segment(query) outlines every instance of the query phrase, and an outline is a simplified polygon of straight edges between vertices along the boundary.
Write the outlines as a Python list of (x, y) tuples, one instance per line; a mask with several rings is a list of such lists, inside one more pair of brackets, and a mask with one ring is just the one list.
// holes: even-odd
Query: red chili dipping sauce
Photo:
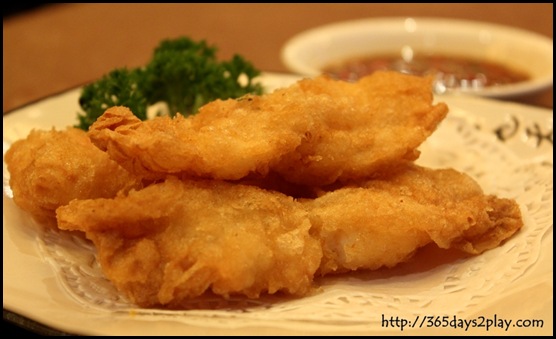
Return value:
[(378, 56), (356, 58), (323, 68), (323, 72), (339, 79), (350, 81), (354, 81), (361, 77), (372, 73), (378, 70), (393, 70), (416, 75), (425, 75), (434, 74), (436, 78), (436, 87), (440, 86), (446, 89), (460, 88), (471, 89), (478, 89), (489, 86), (495, 86), (521, 82), (531, 78), (526, 73), (515, 70), (501, 64), (483, 60), (475, 60), (470, 58), (441, 55), (415, 55), (411, 61), (405, 61), (398, 55), (382, 55)]

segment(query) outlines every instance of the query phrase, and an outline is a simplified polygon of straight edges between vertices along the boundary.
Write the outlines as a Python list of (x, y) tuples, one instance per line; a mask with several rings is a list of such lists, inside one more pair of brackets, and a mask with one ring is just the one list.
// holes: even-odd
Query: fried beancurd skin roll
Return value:
[(407, 168), (386, 179), (372, 180), (325, 193), (316, 199), (305, 201), (317, 234), (321, 241), (323, 249), (323, 259), (318, 273), (323, 274), (361, 269), (377, 269), (381, 267), (392, 267), (411, 258), (416, 250), (430, 243), (434, 243), (444, 249), (455, 248), (473, 254), (477, 254), (498, 246), (521, 228), (523, 224), (519, 207), (514, 200), (501, 199), (485, 194), (474, 180), (468, 176), (451, 169), (433, 170), (410, 164)]
[(353, 83), (337, 80), (324, 76), (302, 80), (292, 85), (261, 96), (245, 96), (238, 99), (216, 100), (200, 108), (198, 114), (185, 118), (179, 115), (175, 118), (159, 117), (142, 122), (124, 107), (114, 107), (107, 110), (91, 127), (89, 134), (93, 142), (130, 171), (148, 179), (162, 179), (169, 174), (189, 177), (193, 176), (225, 180), (238, 180), (254, 174), (264, 177), (270, 172), (276, 172), (291, 183), (317, 186), (330, 184), (338, 180), (349, 180), (369, 176), (376, 172), (387, 171), (400, 162), (415, 160), (419, 155), (417, 148), (435, 129), (449, 111), (444, 103), (433, 104), (432, 83), (431, 79), (401, 74), (396, 72), (378, 72)]
[(304, 295), (312, 289), (313, 276), (319, 265), (322, 254), (319, 241), (310, 235), (311, 225), (306, 211), (290, 197), (253, 187), (217, 181), (181, 181), (171, 177), (164, 182), (151, 185), (139, 191), (130, 191), (128, 195), (120, 195), (114, 199), (101, 199), (74, 201), (58, 210), (58, 222), (61, 229), (84, 231), (97, 247), (99, 261), (105, 274), (119, 290), (126, 294), (131, 301), (143, 307), (184, 308), (188, 300), (208, 292), (227, 297), (240, 294), (255, 299), (263, 293), (273, 294), (279, 292), (294, 295)]
[(114, 197), (119, 190), (141, 186), (136, 178), (92, 144), (85, 131), (75, 128), (68, 128), (64, 130), (34, 130), (24, 139), (19, 140), (13, 143), (6, 153), (4, 158), (10, 175), (9, 183), (13, 193), (14, 202), (22, 209), (29, 212), (39, 223), (55, 227), (56, 223), (55, 210), (75, 199), (100, 198)]

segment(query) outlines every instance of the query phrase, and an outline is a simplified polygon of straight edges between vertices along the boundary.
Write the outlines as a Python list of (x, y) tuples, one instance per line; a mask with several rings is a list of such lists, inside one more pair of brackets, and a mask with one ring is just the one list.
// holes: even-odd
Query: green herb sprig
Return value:
[(260, 94), (264, 91), (262, 85), (253, 81), (260, 73), (252, 64), (239, 55), (234, 55), (230, 61), (219, 61), (216, 56), (217, 48), (209, 45), (204, 40), (195, 41), (187, 37), (163, 40), (155, 49), (152, 58), (145, 67), (132, 69), (120, 68), (113, 70), (97, 81), (85, 86), (80, 94), (79, 103), (83, 111), (78, 113), (78, 123), (76, 127), (86, 130), (102, 115), (107, 108), (114, 106), (126, 106), (141, 120), (147, 120), (147, 107), (164, 101), (167, 106), (169, 115), (174, 116), (178, 113), (185, 116), (195, 114), (202, 105), (217, 99), (237, 98), (249, 93)]

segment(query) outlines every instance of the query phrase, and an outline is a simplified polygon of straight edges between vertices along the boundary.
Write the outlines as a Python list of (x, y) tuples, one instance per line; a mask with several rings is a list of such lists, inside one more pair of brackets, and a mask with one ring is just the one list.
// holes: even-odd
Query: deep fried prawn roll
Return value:
[(290, 197), (251, 186), (233, 184), (217, 181), (180, 181), (170, 177), (167, 181), (112, 199), (77, 200), (57, 210), (60, 229), (84, 231), (97, 247), (99, 261), (106, 276), (135, 303), (144, 307), (183, 307), (188, 300), (209, 291), (225, 297), (239, 294), (255, 299), (262, 293), (272, 294), (280, 291), (294, 295), (304, 295), (312, 286), (313, 276), (319, 265), (322, 254), (319, 241), (310, 235), (311, 225), (306, 211)]
[(302, 80), (293, 85), (262, 96), (247, 96), (234, 100), (216, 100), (202, 107), (197, 115), (186, 118), (159, 117), (142, 122), (124, 107), (111, 107), (92, 125), (89, 134), (96, 145), (133, 173), (151, 179), (161, 179), (170, 174), (228, 180), (238, 180), (253, 174), (263, 177), (270, 172), (277, 173), (292, 183), (317, 186), (330, 184), (338, 180), (347, 180), (371, 176), (375, 173), (387, 171), (400, 162), (415, 160), (419, 155), (417, 148), (434, 130), (447, 113), (447, 106), (442, 103), (434, 105), (431, 79), (401, 74), (396, 72), (377, 72), (354, 83), (331, 79), (325, 76)]
[(375, 269), (394, 266), (409, 259), (418, 249), (430, 243), (436, 243), (441, 249), (456, 248), (472, 254), (478, 254), (486, 250), (495, 248), (521, 228), (523, 224), (519, 207), (514, 200), (504, 199), (484, 194), (478, 184), (469, 176), (451, 169), (434, 170), (411, 165), (387, 179), (373, 180), (325, 193), (320, 198), (303, 202), (310, 212), (312, 221), (323, 248), (323, 259), (319, 273), (342, 272), (359, 269)]
[(13, 193), (14, 202), (21, 208), (29, 213), (38, 221), (52, 226), (56, 224), (55, 210), (59, 207), (74, 199), (82, 199), (107, 197), (114, 197), (119, 190), (140, 186), (140, 182), (106, 154), (93, 145), (87, 136), (86, 132), (76, 128), (69, 128), (60, 131), (52, 130), (46, 131), (34, 130), (24, 139), (19, 140), (13, 143), (6, 153), (4, 158), (10, 175), (9, 183)]

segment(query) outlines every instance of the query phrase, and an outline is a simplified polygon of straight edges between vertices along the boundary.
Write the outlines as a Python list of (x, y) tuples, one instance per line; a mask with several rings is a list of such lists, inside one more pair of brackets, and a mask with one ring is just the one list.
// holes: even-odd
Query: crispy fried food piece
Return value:
[(311, 287), (314, 273), (318, 268), (322, 254), (319, 241), (309, 234), (311, 225), (305, 210), (291, 198), (281, 194), (269, 192), (256, 187), (217, 181), (180, 181), (170, 176), (165, 182), (151, 185), (139, 191), (130, 191), (128, 195), (120, 195), (114, 199), (75, 200), (57, 210), (60, 229), (84, 231), (98, 248), (98, 259), (106, 276), (135, 303), (144, 307), (158, 307), (181, 308), (190, 299), (210, 290), (218, 295), (227, 296), (241, 294), (255, 299), (261, 293), (274, 293), (281, 291), (296, 295), (304, 295)]
[(98, 147), (108, 152), (111, 157), (136, 174), (149, 179), (160, 179), (169, 174), (231, 180), (237, 180), (253, 174), (264, 176), (274, 171), (292, 183), (317, 186), (329, 184), (335, 181), (366, 177), (376, 172), (386, 171), (400, 161), (414, 161), (419, 154), (416, 148), (433, 132), (449, 110), (445, 104), (432, 105), (431, 79), (423, 78), (391, 72), (377, 72), (354, 83), (336, 80), (323, 76), (312, 79), (304, 79), (293, 85), (262, 96), (246, 96), (236, 100), (217, 100), (202, 107), (199, 113), (189, 118), (178, 117), (174, 119), (163, 117), (141, 122), (123, 107), (110, 108), (91, 127), (89, 133), (92, 140)]
[(317, 199), (304, 201), (323, 248), (323, 258), (319, 272), (323, 274), (361, 269), (376, 269), (383, 266), (390, 267), (407, 260), (421, 247), (433, 242), (441, 248), (455, 248), (474, 254), (496, 247), (522, 227), (523, 223), (519, 207), (515, 201), (486, 195), (471, 177), (451, 169), (432, 170), (414, 165), (410, 165), (389, 178), (369, 181), (327, 192)]
[(13, 192), (13, 200), (19, 207), (28, 212), (39, 222), (52, 226), (56, 225), (55, 209), (74, 199), (113, 197), (119, 190), (138, 186), (136, 179), (107, 155), (92, 144), (84, 131), (74, 128), (69, 128), (61, 131), (52, 130), (46, 131), (35, 130), (31, 131), (27, 138), (19, 140), (13, 143), (6, 153), (4, 158), (10, 175), (10, 186)]

